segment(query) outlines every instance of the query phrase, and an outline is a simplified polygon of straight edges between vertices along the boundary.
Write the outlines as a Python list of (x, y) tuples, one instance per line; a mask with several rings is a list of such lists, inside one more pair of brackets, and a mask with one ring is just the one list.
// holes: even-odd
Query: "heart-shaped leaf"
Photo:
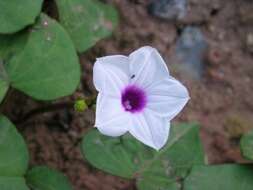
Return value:
[(228, 164), (230, 165), (210, 166), (194, 166), (191, 172), (184, 182), (184, 190), (240, 190), (252, 190), (253, 188), (253, 169), (252, 165), (236, 165)]
[(1, 115), (0, 118), (0, 178), (4, 181), (2, 177), (20, 177), (24, 175), (26, 171), (27, 170), (29, 157), (27, 148), (25, 143), (22, 137), (17, 131), (15, 127), (6, 117)]
[(80, 80), (80, 67), (75, 49), (71, 40), (63, 28), (54, 20), (43, 14), (42, 14), (35, 25), (30, 31), (27, 42), (23, 50), (11, 58), (5, 65), (11, 84), (15, 88), (37, 99), (44, 100), (50, 100), (69, 95), (77, 88)]
[[(0, 118), (0, 180), (0, 190), (29, 190), (23, 177), (27, 170), (29, 157), (27, 148), (22, 137), (17, 131), (15, 127), (5, 116), (1, 115)], [(33, 189), (40, 190), (73, 190), (67, 178), (61, 173), (46, 167), (35, 167), (29, 171), (26, 176), (27, 182)]]
[(4, 177), (0, 176), (0, 189), (3, 190), (29, 190), (27, 186), (24, 178), (22, 177)]
[(34, 23), (35, 19), (41, 10), (41, 8), (43, 0), (22, 0), (22, 4), (19, 0), (1, 0), (0, 3), (0, 9), (1, 7), (0, 16), (0, 33), (13, 33), (18, 31), (22, 29), (26, 26), (30, 24)]
[(118, 18), (117, 11), (111, 6), (105, 4), (97, 0), (56, 0), (59, 12), (60, 20), (61, 23), (66, 29), (69, 33), (74, 43), (76, 48), (79, 52), (83, 52), (94, 45), (97, 41), (110, 35), (117, 24)]
[(244, 135), (243, 136), (240, 142), (241, 148), (242, 153), (244, 157), (250, 160), (253, 160), (253, 130), (250, 131), (250, 132)]
[(44, 166), (39, 166), (41, 167), (35, 167), (29, 171), (26, 177), (27, 181), (27, 183), (33, 188), (31, 189), (42, 190), (72, 190), (72, 188), (68, 180), (64, 175), (59, 172)]
[(181, 124), (183, 125), (173, 126), (168, 142), (165, 147), (158, 152), (140, 143), (128, 134), (118, 138), (107, 137), (102, 135), (95, 129), (86, 134), (82, 142), (82, 152), (84, 156), (91, 164), (97, 168), (115, 175), (131, 179), (136, 179), (138, 188), (144, 190), (150, 190), (169, 189), (176, 190), (180, 189), (180, 184), (178, 180), (185, 177), (190, 168), (195, 165), (204, 163), (204, 155), (199, 137), (199, 130), (197, 125), (193, 124)]

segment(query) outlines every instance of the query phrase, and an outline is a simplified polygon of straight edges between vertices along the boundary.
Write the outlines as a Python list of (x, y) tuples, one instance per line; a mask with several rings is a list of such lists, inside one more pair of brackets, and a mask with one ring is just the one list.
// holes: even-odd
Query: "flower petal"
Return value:
[(166, 143), (169, 135), (170, 125), (167, 119), (159, 117), (155, 115), (150, 111), (149, 110), (145, 110), (142, 114), (133, 115), (133, 123), (131, 127), (129, 127), (129, 132), (136, 138), (140, 141), (149, 146), (157, 150), (158, 150), (163, 147)]
[(167, 67), (164, 61), (160, 55), (157, 50), (151, 47), (146, 46), (137, 50), (130, 54), (129, 58), (130, 60), (130, 71), (132, 78), (130, 83), (134, 83), (138, 84), (143, 87), (147, 87), (156, 81), (159, 81), (169, 76), (169, 72)]
[(128, 127), (131, 125), (131, 121), (129, 118), (129, 114), (123, 110), (122, 106), (121, 105), (120, 99), (114, 98), (110, 96), (105, 95), (101, 93), (100, 92), (97, 99), (96, 118), (95, 127), (97, 127), (100, 132), (105, 135), (112, 136), (118, 136), (122, 135), (128, 131)]
[(170, 120), (174, 118), (183, 108), (188, 101), (189, 99), (189, 95), (187, 90), (180, 82), (175, 79), (171, 77), (169, 77), (166, 79), (158, 82), (153, 84), (153, 85), (146, 89), (148, 95), (147, 108), (153, 111), (157, 114), (162, 117), (165, 117)]
[(93, 81), (96, 88), (99, 92), (103, 92), (104, 94), (108, 94), (116, 96), (120, 95), (121, 91), (126, 84), (128, 84), (130, 78), (129, 73), (129, 58), (125, 56), (119, 55), (116, 55), (112, 56), (108, 56), (100, 58), (97, 59), (94, 65), (93, 72)]

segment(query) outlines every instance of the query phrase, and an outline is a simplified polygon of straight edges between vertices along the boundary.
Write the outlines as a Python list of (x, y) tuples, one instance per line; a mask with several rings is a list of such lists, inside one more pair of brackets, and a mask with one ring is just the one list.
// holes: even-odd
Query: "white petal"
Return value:
[(155, 83), (148, 88), (146, 90), (148, 95), (147, 108), (153, 111), (157, 114), (162, 117), (165, 117), (170, 120), (174, 118), (183, 108), (188, 101), (189, 99), (189, 95), (187, 90), (180, 82), (175, 79), (171, 77), (168, 77), (168, 78), (162, 81)]
[(96, 88), (99, 92), (103, 92), (105, 94), (110, 94), (115, 96), (119, 96), (121, 91), (124, 87), (128, 83), (130, 78), (129, 75), (129, 58), (125, 56), (117, 55), (113, 55), (115, 56), (108, 56), (100, 58), (98, 58), (94, 65), (93, 70), (93, 81)]
[(155, 115), (150, 111), (146, 109), (143, 113), (139, 114), (133, 115), (133, 120), (132, 118), (133, 123), (131, 127), (129, 127), (129, 132), (136, 138), (140, 141), (149, 146), (157, 150), (158, 150), (163, 147), (166, 143), (169, 135), (170, 125), (168, 121), (164, 118), (159, 117)]
[(129, 59), (130, 57), (130, 71), (132, 78), (130, 83), (134, 83), (138, 84), (143, 87), (147, 87), (151, 84), (156, 81), (159, 81), (169, 76), (169, 72), (167, 67), (164, 61), (156, 49), (147, 46), (139, 49), (130, 54)]
[(129, 118), (129, 113), (128, 113), (124, 111), (122, 106), (121, 105), (120, 99), (119, 99), (105, 95), (101, 93), (100, 92), (97, 99), (96, 116), (96, 120), (95, 125), (102, 134), (110, 136), (118, 136), (122, 135), (128, 131), (128, 127), (131, 125), (131, 121)]

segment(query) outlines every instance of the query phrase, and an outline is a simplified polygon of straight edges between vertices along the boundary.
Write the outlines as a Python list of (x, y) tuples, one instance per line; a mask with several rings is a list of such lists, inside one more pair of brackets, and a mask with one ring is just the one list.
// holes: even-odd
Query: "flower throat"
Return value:
[(145, 91), (137, 86), (133, 85), (128, 85), (123, 91), (121, 95), (121, 101), (122, 105), (126, 111), (133, 113), (140, 112), (145, 108), (147, 101), (147, 99)]

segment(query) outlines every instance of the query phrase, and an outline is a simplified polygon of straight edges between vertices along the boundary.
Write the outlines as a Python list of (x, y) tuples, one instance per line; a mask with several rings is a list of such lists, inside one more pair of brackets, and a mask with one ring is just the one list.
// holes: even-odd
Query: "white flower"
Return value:
[(130, 56), (116, 55), (98, 58), (94, 65), (93, 74), (94, 85), (99, 92), (97, 100), (96, 117), (95, 127), (104, 135), (113, 136), (120, 136), (129, 131), (137, 139), (145, 144), (158, 150), (165, 145), (169, 135), (170, 125), (169, 121), (175, 117), (183, 108), (189, 99), (188, 91), (182, 84), (171, 76), (164, 61), (156, 49), (149, 47), (143, 47), (130, 54)]

